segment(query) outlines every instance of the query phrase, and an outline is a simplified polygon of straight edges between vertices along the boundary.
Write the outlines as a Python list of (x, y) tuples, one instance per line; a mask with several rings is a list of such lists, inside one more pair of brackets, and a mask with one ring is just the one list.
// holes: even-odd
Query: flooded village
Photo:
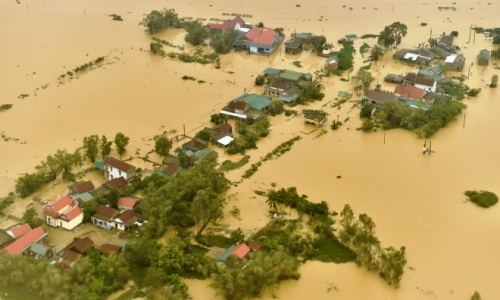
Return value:
[[(96, 297), (112, 299), (154, 298), (237, 299), (251, 296), (260, 299), (301, 299), (312, 296), (321, 299), (468, 299), (496, 299), (500, 294), (495, 280), (499, 275), (500, 215), (497, 205), (484, 209), (469, 202), (463, 192), (474, 190), (499, 193), (498, 89), (494, 81), (500, 71), (494, 28), (498, 28), (498, 2), (346, 2), (315, 0), (307, 2), (279, 3), (257, 0), (250, 4), (227, 1), (147, 1), (19, 1), (0, 2), (1, 69), (0, 107), (0, 197), (2, 201), (0, 223), (0, 299), (29, 298), (35, 290), (40, 297)], [(180, 20), (161, 30), (149, 25), (147, 15), (167, 9)], [(227, 53), (215, 54), (214, 45), (233, 33)], [(399, 41), (379, 38), (389, 25), (395, 32), (404, 29)], [(371, 244), (350, 237), (348, 227), (361, 229)], [(197, 21), (208, 34), (196, 47), (194, 43)], [(41, 173), (51, 175), (33, 190), (27, 183)], [(438, 122), (428, 116), (439, 107), (453, 107), (454, 114), (442, 111)], [(401, 118), (402, 112), (410, 112), (412, 118)], [(368, 255), (359, 245), (369, 247)]]

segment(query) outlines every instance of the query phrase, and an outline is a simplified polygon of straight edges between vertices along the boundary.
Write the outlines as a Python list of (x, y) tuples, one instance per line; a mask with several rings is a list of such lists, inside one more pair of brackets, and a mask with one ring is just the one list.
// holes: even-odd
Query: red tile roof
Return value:
[(110, 244), (103, 244), (100, 248), (100, 252), (104, 254), (108, 254), (113, 253), (118, 254), (119, 252), (122, 248), (122, 246)]
[(239, 259), (243, 259), (250, 251), (250, 250), (249, 246), (243, 243), (238, 245), (233, 249), (232, 253), (236, 255)]
[(34, 229), (25, 234), (8, 246), (4, 248), (5, 251), (11, 255), (15, 255), (21, 253), (33, 244), (43, 238), (46, 234), (46, 233), (42, 227), (38, 227)]
[(28, 223), (24, 223), (26, 224), (19, 225), (7, 230), (7, 233), (16, 239), (30, 231), (32, 229)]
[(407, 85), (403, 86), (397, 86), (394, 91), (394, 93), (399, 94), (407, 98), (415, 99), (419, 99), (423, 98), (426, 92), (425, 90), (413, 86)]
[(277, 34), (274, 30), (267, 28), (259, 35), (252, 40), (253, 43), (261, 44), (266, 45), (272, 45), (274, 41)]
[(94, 245), (94, 242), (88, 237), (84, 237), (86, 238), (75, 238), (75, 240), (69, 245), (68, 245), (67, 249), (78, 253), (83, 254), (90, 248)]
[(237, 101), (233, 102), (230, 102), (229, 104), (229, 108), (240, 110), (245, 110), (245, 108), (249, 105), (245, 102), (241, 101)]
[(223, 24), (217, 23), (210, 23), (209, 26), (210, 29), (215, 30), (222, 30), (222, 28)]
[(83, 210), (79, 207), (77, 206), (67, 212), (59, 218), (66, 220), (66, 221), (70, 221), (74, 219), (83, 214)]
[(109, 187), (117, 189), (118, 188), (123, 186), (127, 184), (127, 180), (123, 177), (119, 177), (110, 180), (106, 183)]
[(252, 41), (258, 36), (261, 34), (262, 34), (262, 32), (261, 28), (257, 27), (254, 27), (248, 31), (245, 35), (245, 36), (248, 40)]
[(51, 217), (58, 217), (59, 213), (58, 212), (67, 206), (72, 204), (74, 200), (70, 195), (67, 195), (47, 205), (43, 208), (43, 212), (47, 215)]
[(62, 257), (63, 257), (63, 259), (71, 261), (75, 261), (82, 257), (82, 254), (69, 250), (65, 250)]
[(223, 123), (225, 124), (217, 125), (215, 128), (220, 132), (228, 132), (232, 131), (232, 126), (228, 123)]
[(104, 161), (104, 163), (105, 165), (113, 167), (124, 172), (128, 172), (133, 168), (135, 168), (133, 166), (125, 162), (115, 158), (111, 157), (107, 157)]
[(414, 84), (418, 84), (427, 86), (432, 87), (434, 85), (435, 81), (434, 79), (426, 77), (418, 76), (414, 78), (413, 83)]
[(122, 197), (118, 199), (118, 207), (125, 207), (131, 209), (135, 208), (134, 207), (137, 203), (137, 201), (133, 199), (125, 197)]

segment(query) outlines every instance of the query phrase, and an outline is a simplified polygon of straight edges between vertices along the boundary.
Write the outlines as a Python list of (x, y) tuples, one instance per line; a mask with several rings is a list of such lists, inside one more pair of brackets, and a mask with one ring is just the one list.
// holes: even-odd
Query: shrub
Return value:
[(486, 208), (496, 204), (498, 201), (498, 196), (495, 194), (491, 192), (482, 190), (483, 191), (467, 191), (464, 193), (468, 198), (469, 200), (479, 206)]
[(1, 105), (0, 106), (0, 112), (3, 111), (5, 111), (11, 108), (12, 108), (13, 105), (11, 104), (3, 104)]
[(265, 76), (261, 75), (260, 75), (256, 77), (255, 81), (255, 85), (260, 86), (264, 85), (265, 81)]
[(419, 25), (421, 25), (423, 27), (429, 25), (427, 23), (423, 22)]

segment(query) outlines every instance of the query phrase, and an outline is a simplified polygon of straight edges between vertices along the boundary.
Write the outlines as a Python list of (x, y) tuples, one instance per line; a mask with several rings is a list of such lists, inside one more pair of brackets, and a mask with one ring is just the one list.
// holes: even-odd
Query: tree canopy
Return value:
[(191, 22), (186, 22), (185, 27), (187, 34), (185, 37), (185, 41), (195, 46), (197, 46), (203, 43), (205, 39), (209, 36), (209, 33), (205, 27), (201, 22), (197, 21), (189, 21)]
[(385, 26), (384, 30), (380, 32), (378, 39), (378, 43), (388, 48), (394, 45), (397, 47), (401, 42), (403, 37), (405, 37), (407, 33), (407, 26), (404, 24), (399, 22), (395, 22), (389, 26)]
[(169, 9), (165, 8), (161, 11), (155, 10), (151, 11), (149, 14), (144, 16), (142, 21), (138, 24), (147, 28), (150, 34), (154, 34), (162, 31), (170, 27), (176, 27), (180, 26), (181, 22), (177, 14), (174, 9)]
[(124, 154), (126, 151), (126, 146), (128, 145), (129, 141), (129, 137), (125, 136), (123, 133), (119, 132), (115, 135), (114, 141), (116, 148), (117, 151), (120, 156)]

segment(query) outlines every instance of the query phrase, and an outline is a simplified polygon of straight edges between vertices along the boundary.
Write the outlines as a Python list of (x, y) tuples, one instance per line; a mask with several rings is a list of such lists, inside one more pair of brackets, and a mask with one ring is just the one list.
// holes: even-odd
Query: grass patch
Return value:
[(498, 196), (495, 194), (491, 192), (482, 190), (483, 191), (467, 191), (464, 193), (468, 198), (468, 200), (472, 202), (481, 207), (487, 208), (494, 205), (498, 202)]
[(317, 250), (313, 252), (309, 258), (312, 260), (316, 260), (318, 261), (325, 262), (344, 263), (354, 261), (357, 255), (351, 250), (340, 243), (337, 239), (333, 238), (322, 238), (316, 240), (314, 244)]
[(207, 235), (199, 236), (196, 238), (198, 242), (205, 245), (209, 247), (214, 247), (227, 248), (233, 245), (233, 241), (228, 237), (222, 235), (208, 234)]
[(239, 161), (235, 162), (228, 160), (224, 160), (226, 161), (222, 162), (219, 168), (219, 171), (225, 172), (233, 170), (240, 168), (246, 164), (247, 164), (251, 156), (245, 155)]
[(9, 286), (11, 287), (0, 286), (0, 293), (2, 296), (5, 295), (9, 298), (1, 298), (4, 299), (40, 299), (39, 294), (34, 292), (27, 288), (21, 288), (18, 286)]

